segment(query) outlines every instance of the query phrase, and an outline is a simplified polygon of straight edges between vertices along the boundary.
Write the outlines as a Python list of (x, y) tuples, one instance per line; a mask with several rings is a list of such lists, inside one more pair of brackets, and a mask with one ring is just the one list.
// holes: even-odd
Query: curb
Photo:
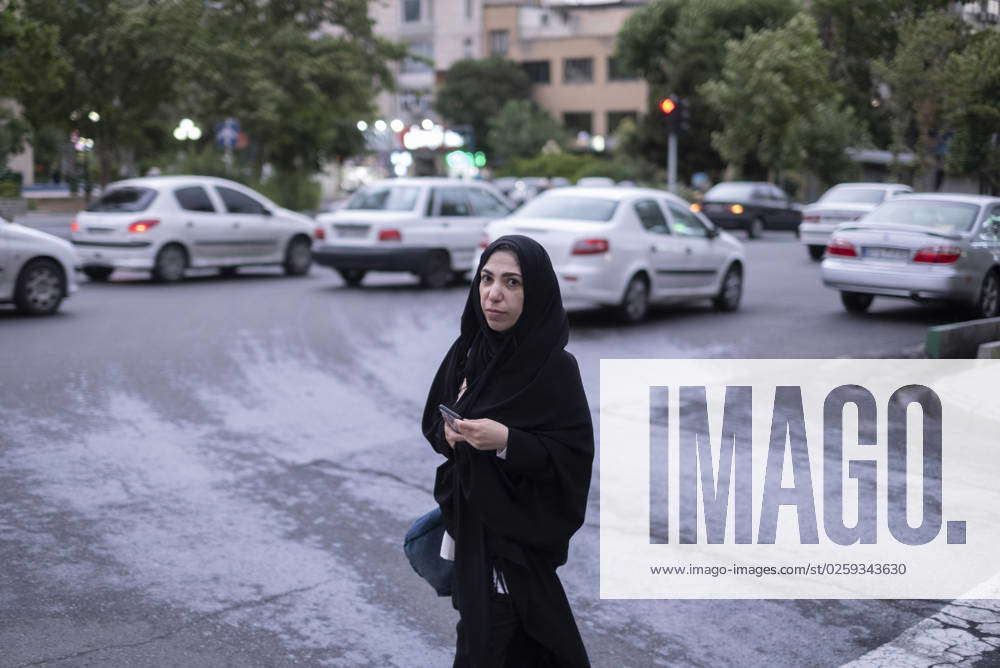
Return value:
[(1000, 318), (990, 318), (949, 324), (929, 328), (925, 341), (925, 349), (928, 357), (942, 359), (949, 358), (976, 358), (981, 344), (1000, 341)]

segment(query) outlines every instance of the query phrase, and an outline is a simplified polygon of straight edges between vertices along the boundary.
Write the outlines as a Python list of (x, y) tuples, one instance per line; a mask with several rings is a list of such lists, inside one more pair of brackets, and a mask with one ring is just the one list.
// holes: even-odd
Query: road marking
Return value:
[(981, 655), (1000, 648), (1000, 573), (943, 608), (934, 615), (919, 622), (902, 633), (894, 640), (871, 651), (854, 661), (844, 664), (843, 668), (926, 668), (930, 666), (973, 666)]

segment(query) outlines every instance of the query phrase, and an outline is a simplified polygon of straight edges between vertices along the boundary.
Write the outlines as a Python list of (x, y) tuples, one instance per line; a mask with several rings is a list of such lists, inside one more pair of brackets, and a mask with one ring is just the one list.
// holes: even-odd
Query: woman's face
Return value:
[(480, 304), (488, 325), (494, 331), (505, 332), (514, 326), (522, 313), (524, 301), (523, 282), (518, 261), (513, 253), (505, 250), (494, 251), (483, 267), (480, 276)]

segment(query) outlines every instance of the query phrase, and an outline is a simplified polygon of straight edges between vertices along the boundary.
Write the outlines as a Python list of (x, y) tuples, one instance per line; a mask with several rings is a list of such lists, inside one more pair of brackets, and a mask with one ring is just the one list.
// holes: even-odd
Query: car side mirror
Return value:
[(991, 233), (994, 238), (1000, 238), (1000, 216), (992, 216), (987, 222), (986, 229)]
[(269, 209), (265, 208), (262, 208), (262, 215), (267, 216), (273, 216), (273, 212)]

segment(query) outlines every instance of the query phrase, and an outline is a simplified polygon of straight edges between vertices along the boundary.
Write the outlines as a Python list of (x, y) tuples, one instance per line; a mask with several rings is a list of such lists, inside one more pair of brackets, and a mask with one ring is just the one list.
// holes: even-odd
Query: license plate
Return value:
[(339, 237), (344, 238), (362, 238), (368, 235), (369, 226), (365, 225), (336, 225), (335, 228)]
[(910, 252), (908, 249), (876, 247), (864, 247), (862, 253), (863, 257), (868, 258), (889, 260), (904, 261), (909, 258)]
[(724, 204), (704, 204), (704, 210), (713, 212), (724, 211), (726, 207)]

